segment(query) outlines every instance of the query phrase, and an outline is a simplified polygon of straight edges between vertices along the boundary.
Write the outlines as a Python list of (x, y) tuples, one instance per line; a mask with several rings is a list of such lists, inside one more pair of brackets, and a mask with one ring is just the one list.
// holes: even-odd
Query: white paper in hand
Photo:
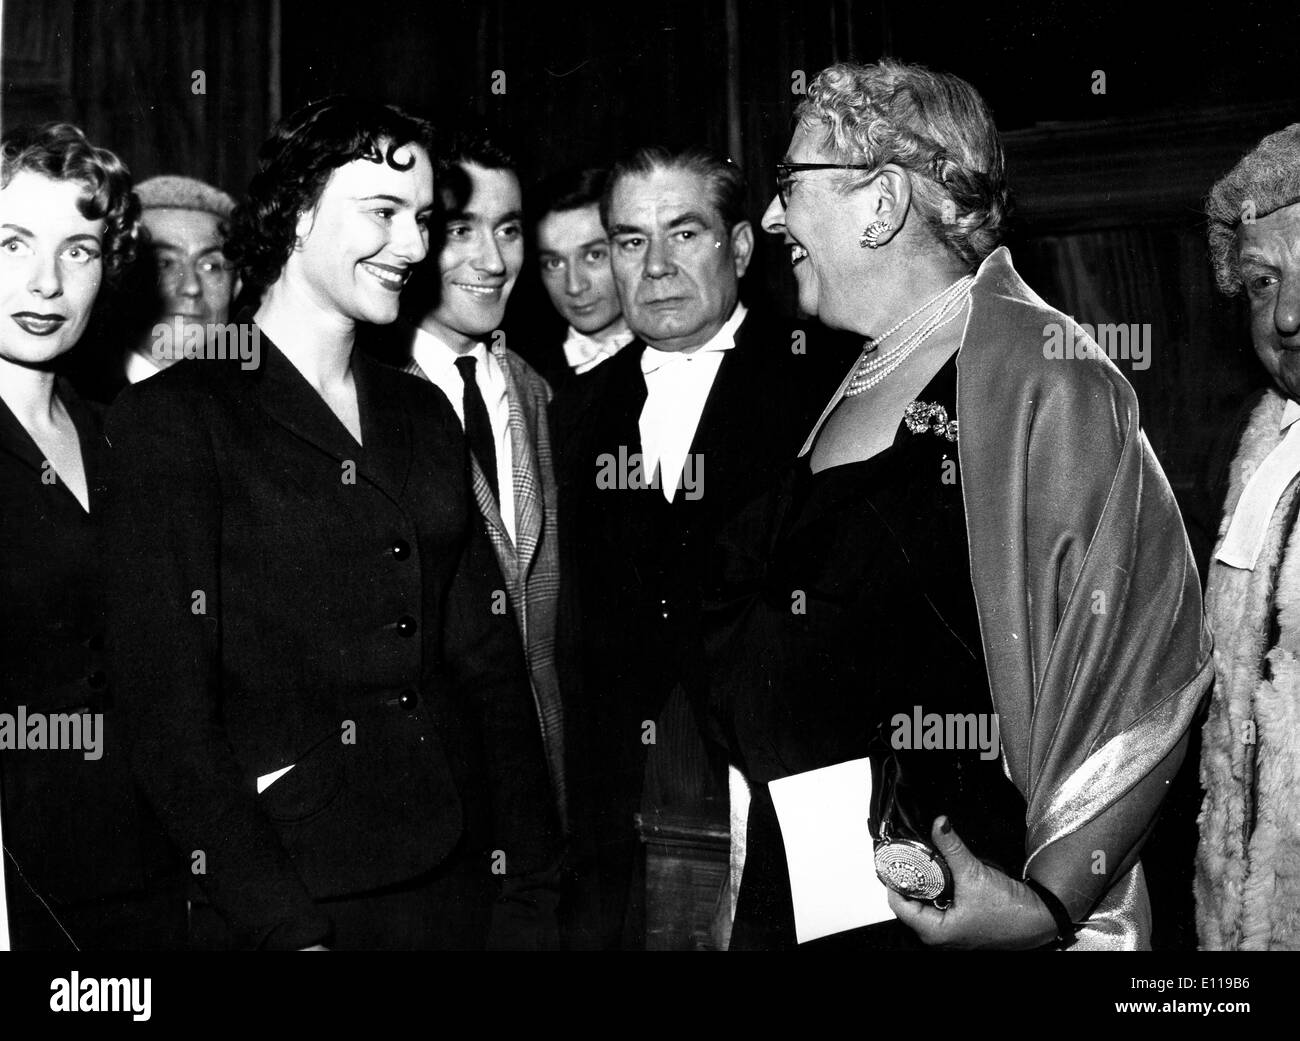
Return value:
[(769, 787), (783, 837), (791, 886), (798, 943), (894, 918), (887, 899), (888, 890), (877, 878), (874, 863), (874, 845), (868, 826), (871, 798), (870, 759), (864, 758), (771, 781)]

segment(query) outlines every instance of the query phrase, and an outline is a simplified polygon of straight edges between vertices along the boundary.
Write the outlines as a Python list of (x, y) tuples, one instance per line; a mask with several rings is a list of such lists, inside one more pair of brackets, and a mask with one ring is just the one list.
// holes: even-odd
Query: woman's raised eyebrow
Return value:
[(34, 233), (24, 227), (10, 223), (6, 223), (0, 226), (7, 230), (13, 231), (22, 235), (29, 237), (34, 237)]

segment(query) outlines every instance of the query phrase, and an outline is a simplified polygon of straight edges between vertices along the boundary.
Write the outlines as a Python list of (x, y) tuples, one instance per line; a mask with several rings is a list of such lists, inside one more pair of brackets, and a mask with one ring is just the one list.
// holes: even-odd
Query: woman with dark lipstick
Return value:
[(0, 144), (0, 714), (0, 788), (3, 792), (4, 869), (11, 945), (17, 949), (84, 949), (162, 947), (179, 941), (184, 904), (148, 894), (148, 875), (165, 864), (165, 847), (134, 792), (102, 662), (102, 585), (97, 535), (103, 500), (104, 441), (99, 417), (57, 373), (59, 362), (82, 336), (102, 282), (121, 268), (134, 250), (139, 209), (126, 167), (112, 152), (91, 145), (80, 130), (66, 123), (12, 130)]
[(494, 591), (504, 586), (468, 489), (464, 439), (450, 403), (431, 385), (374, 363), (353, 348), (359, 323), (391, 324), (411, 269), (427, 255), (434, 193), (428, 125), (388, 106), (334, 97), (310, 104), (282, 122), (264, 146), (246, 201), (236, 212), (226, 254), (262, 292), (257, 313), (242, 315), (260, 346), (260, 366), (190, 359), (123, 393), (109, 417), (115, 483), (108, 527), (116, 543), (108, 642), (132, 731), (135, 772), (198, 882), (189, 928), (194, 946), (278, 949), (461, 949), (537, 943), (535, 906), (521, 891), (521, 879), (550, 862), (557, 831), (520, 642), (510, 617), (493, 613)]

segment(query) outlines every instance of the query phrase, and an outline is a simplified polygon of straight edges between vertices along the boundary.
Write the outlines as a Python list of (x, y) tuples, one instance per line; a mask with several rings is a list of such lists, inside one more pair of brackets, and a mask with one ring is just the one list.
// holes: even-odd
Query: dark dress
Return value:
[(17, 949), (117, 949), (177, 947), (183, 935), (184, 904), (177, 889), (157, 884), (168, 875), (170, 860), (162, 833), (134, 790), (110, 682), (103, 665), (103, 589), (99, 518), (103, 500), (104, 442), (99, 414), (61, 380), (56, 391), (77, 428), (90, 498), (90, 513), (45, 465), (41, 450), (6, 405), (0, 401), (0, 711), (14, 718), (82, 713), (104, 715), (96, 750), (61, 749), (0, 749), (0, 785), (3, 789), (6, 880), (13, 948)]
[[(784, 948), (795, 944), (793, 913), (782, 839), (766, 782), (870, 755), (873, 769), (872, 834), (878, 834), (881, 792), (896, 782), (895, 834), (927, 840), (934, 817), (945, 813), (973, 853), (1017, 878), (1023, 861), (1024, 800), (1004, 774), (997, 746), (963, 740), (964, 748), (923, 748), (926, 727), (913, 736), (916, 717), (983, 715), (984, 735), (992, 735), (992, 709), (972, 585), (956, 444), (934, 420), (918, 433), (903, 422), (891, 446), (870, 459), (812, 473), (805, 455), (770, 496), (743, 515), (726, 537), (713, 580), (710, 726), (753, 787), (745, 863), (731, 948)], [(893, 920), (814, 941), (813, 947), (895, 948), (920, 946), (910, 930)], [(956, 415), (955, 355), (915, 399)]]

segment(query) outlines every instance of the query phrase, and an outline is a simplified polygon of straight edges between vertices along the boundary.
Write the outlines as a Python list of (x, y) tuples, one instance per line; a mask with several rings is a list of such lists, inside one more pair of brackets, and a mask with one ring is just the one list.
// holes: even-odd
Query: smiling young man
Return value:
[(590, 372), (628, 344), (634, 338), (624, 319), (613, 275), (610, 243), (600, 217), (599, 204), (609, 177), (606, 169), (590, 168), (561, 174), (543, 184), (537, 206), (538, 217), (535, 227), (536, 251), (542, 282), (557, 313), (569, 324), (561, 349), (562, 358), (543, 367), (543, 373), (557, 389), (574, 377)]
[(405, 371), (434, 383), (449, 398), (463, 427), (469, 449), (468, 465), (475, 498), (505, 582), (505, 598), (523, 639), (541, 737), (547, 754), (554, 803), (563, 820), (566, 810), (563, 764), (563, 709), (554, 649), (559, 580), (556, 501), (547, 416), (551, 392), (545, 380), (506, 343), (500, 326), (524, 261), (523, 210), (520, 182), (510, 155), (482, 135), (461, 135), (440, 156), (438, 177), (445, 215), (442, 248), (404, 307), (407, 320), (395, 327), (396, 348), (386, 343), (384, 353), (395, 351)]
[(745, 183), (737, 165), (706, 150), (647, 148), (614, 166), (601, 207), (612, 245), (612, 271), (625, 318), (637, 340), (558, 396), (552, 410), (564, 522), (565, 628), (562, 638), (564, 673), (580, 676), (584, 700), (573, 716), (584, 726), (570, 758), (573, 785), (589, 803), (600, 914), (594, 943), (605, 947), (642, 945), (639, 839), (632, 823), (636, 811), (691, 808), (702, 813), (726, 801), (725, 764), (709, 761), (688, 702), (706, 686), (701, 631), (702, 588), (712, 546), (723, 523), (784, 470), (833, 387), (820, 360), (808, 354), (804, 331), (749, 309), (740, 301), (740, 283), (752, 259), (755, 235), (745, 212)]

